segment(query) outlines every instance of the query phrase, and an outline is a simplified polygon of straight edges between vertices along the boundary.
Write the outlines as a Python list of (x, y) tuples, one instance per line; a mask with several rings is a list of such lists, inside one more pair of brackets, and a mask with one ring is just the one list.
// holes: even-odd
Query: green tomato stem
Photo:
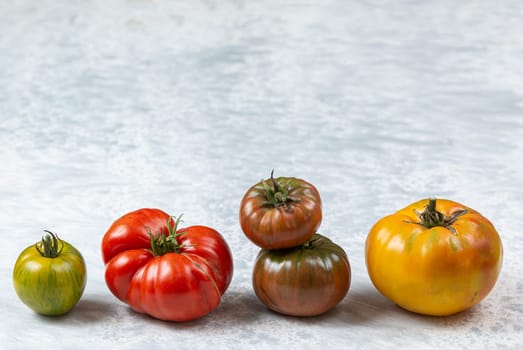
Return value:
[(47, 233), (43, 236), (41, 241), (35, 244), (35, 247), (42, 257), (55, 258), (59, 256), (64, 248), (64, 244), (62, 240), (60, 240), (56, 234), (47, 230), (43, 231)]
[(179, 253), (184, 246), (178, 243), (177, 238), (185, 233), (177, 233), (177, 229), (181, 221), (182, 214), (173, 222), (173, 217), (169, 217), (167, 221), (167, 236), (164, 232), (160, 232), (156, 237), (148, 227), (147, 229), (148, 233), (150, 237), (151, 245), (151, 250), (155, 256), (161, 256), (168, 253)]
[(269, 180), (272, 187), (268, 184), (266, 180), (261, 181), (263, 187), (270, 207), (278, 208), (283, 207), (284, 210), (288, 211), (292, 211), (292, 206), (289, 204), (292, 202), (297, 202), (299, 199), (292, 198), (289, 194), (287, 188), (283, 188), (279, 182), (273, 177), (274, 169), (273, 169)]
[(445, 218), (443, 214), (436, 210), (436, 199), (430, 197), (429, 202), (424, 211), (419, 214), (420, 221), (423, 226), (430, 228), (437, 226), (443, 226), (445, 222)]
[(456, 235), (455, 229), (450, 226), (461, 216), (467, 213), (467, 210), (461, 210), (456, 212), (450, 216), (447, 217), (442, 213), (436, 210), (436, 198), (430, 198), (429, 202), (424, 211), (418, 214), (420, 220), (420, 224), (428, 228), (432, 228), (437, 226), (441, 226), (446, 228), (450, 230)]
[(309, 240), (302, 244), (301, 248), (304, 249), (308, 250), (309, 249), (313, 249), (317, 247), (317, 244), (318, 240), (325, 239), (327, 238), (318, 233), (315, 233)]

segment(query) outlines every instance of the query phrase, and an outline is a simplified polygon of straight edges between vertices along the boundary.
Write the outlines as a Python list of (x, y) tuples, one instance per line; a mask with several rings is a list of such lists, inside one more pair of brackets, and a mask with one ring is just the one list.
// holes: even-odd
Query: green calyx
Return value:
[(467, 213), (467, 210), (461, 210), (456, 212), (450, 216), (447, 217), (442, 213), (436, 210), (436, 198), (430, 198), (428, 204), (425, 208), (423, 212), (417, 213), (420, 220), (420, 224), (428, 228), (432, 228), (437, 226), (441, 226), (447, 228), (455, 233), (455, 230), (451, 226), (457, 219), (459, 217)]
[(176, 220), (172, 219), (175, 217), (169, 217), (167, 221), (167, 234), (164, 232), (160, 232), (156, 237), (148, 227), (147, 230), (150, 237), (151, 245), (151, 250), (155, 256), (161, 256), (168, 253), (179, 253), (184, 246), (178, 243), (177, 238), (185, 233), (177, 233), (178, 224), (183, 221), (181, 220), (182, 214)]
[(325, 249), (329, 247), (335, 246), (335, 244), (327, 237), (322, 234), (318, 233), (314, 233), (312, 237), (307, 241), (300, 246), (301, 250), (306, 250)]
[(278, 208), (283, 207), (287, 211), (292, 211), (291, 203), (299, 201), (299, 199), (292, 197), (289, 193), (289, 189), (281, 186), (281, 185), (273, 176), (274, 170), (272, 170), (271, 175), (269, 180), (262, 180), (261, 182), (263, 187), (270, 207)]
[(43, 236), (41, 241), (35, 244), (35, 247), (42, 257), (53, 258), (58, 257), (61, 253), (64, 247), (64, 243), (59, 239), (57, 235), (50, 231), (45, 230), (43, 231), (47, 233)]
[(303, 244), (302, 244), (301, 248), (306, 250), (311, 249), (315, 248), (314, 247), (314, 238), (313, 238), (309, 240)]

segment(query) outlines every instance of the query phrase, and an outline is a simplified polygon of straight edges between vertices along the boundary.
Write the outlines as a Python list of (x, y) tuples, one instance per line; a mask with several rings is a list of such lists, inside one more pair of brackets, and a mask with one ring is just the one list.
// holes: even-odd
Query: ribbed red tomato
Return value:
[(109, 288), (114, 295), (137, 312), (144, 313), (159, 319), (173, 321), (183, 321), (195, 319), (206, 315), (217, 307), (232, 278), (233, 270), (232, 254), (223, 236), (214, 229), (204, 226), (194, 226), (178, 229), (179, 220), (173, 221), (171, 216), (158, 209), (140, 209), (122, 216), (113, 223), (102, 239), (102, 254), (106, 267), (105, 279)]

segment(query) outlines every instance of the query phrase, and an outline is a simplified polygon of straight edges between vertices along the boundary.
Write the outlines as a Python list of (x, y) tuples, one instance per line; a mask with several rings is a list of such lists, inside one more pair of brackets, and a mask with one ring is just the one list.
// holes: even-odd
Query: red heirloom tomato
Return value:
[(345, 296), (349, 290), (351, 275), (349, 260), (343, 249), (327, 238), (319, 234), (315, 234), (312, 238), (303, 245), (289, 249), (273, 250), (262, 249), (257, 256), (253, 272), (253, 287), (258, 298), (269, 308), (280, 313), (295, 316), (313, 316), (321, 314), (335, 307)]
[(431, 315), (449, 315), (468, 309), (482, 300), (493, 288), (501, 270), (503, 253), (501, 239), (490, 221), (474, 210), (456, 202), (440, 199), (425, 199), (412, 204), (401, 210), (378, 221), (371, 230), (366, 241), (366, 261), (368, 272), (373, 283), (382, 294), (401, 307), (417, 313)]
[(195, 319), (204, 316), (217, 307), (232, 278), (233, 270), (233, 262), (231, 252), (224, 238), (214, 229), (204, 226), (193, 226), (177, 229), (180, 219), (173, 221), (171, 216), (158, 209), (139, 209), (123, 216), (115, 221), (104, 236), (102, 242), (102, 253), (106, 268), (105, 279), (109, 288), (114, 295), (137, 312), (144, 313), (159, 319), (173, 321), (183, 321)]
[(274, 178), (271, 172), (271, 178), (257, 183), (248, 190), (241, 201), (239, 217), (242, 230), (251, 241), (260, 247), (266, 249), (278, 249), (298, 246), (309, 240), (319, 227), (322, 219), (321, 201), (319, 193), (313, 185), (301, 179), (290, 177), (284, 177)]

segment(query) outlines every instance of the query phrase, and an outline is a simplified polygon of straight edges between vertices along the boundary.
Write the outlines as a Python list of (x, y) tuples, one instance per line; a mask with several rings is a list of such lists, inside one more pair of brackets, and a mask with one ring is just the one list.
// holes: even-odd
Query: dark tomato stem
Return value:
[(419, 214), (420, 221), (423, 226), (430, 228), (437, 226), (443, 226), (445, 222), (445, 218), (443, 214), (436, 210), (436, 199), (430, 197), (429, 202), (424, 211)]
[(429, 202), (424, 211), (418, 214), (420, 220), (420, 224), (428, 228), (439, 226), (445, 227), (455, 233), (455, 230), (450, 226), (461, 216), (467, 213), (467, 210), (460, 210), (447, 217), (442, 213), (436, 210), (436, 198), (430, 198)]
[(273, 176), (274, 172), (274, 169), (272, 169), (270, 177), (270, 179), (273, 185), (275, 193), (276, 192), (282, 192), (282, 190), (280, 184), (275, 180)]
[(315, 248), (315, 244), (322, 236), (316, 233), (307, 241), (302, 245), (303, 250), (304, 249), (313, 249)]
[(274, 169), (272, 169), (270, 177), (270, 183), (272, 184), (272, 188), (268, 185), (266, 180), (262, 180), (262, 185), (265, 191), (266, 196), (270, 206), (276, 208), (282, 207), (286, 211), (292, 211), (292, 206), (290, 205), (292, 202), (296, 202), (299, 200), (292, 198), (289, 194), (289, 188), (283, 188), (279, 182), (273, 177)]

